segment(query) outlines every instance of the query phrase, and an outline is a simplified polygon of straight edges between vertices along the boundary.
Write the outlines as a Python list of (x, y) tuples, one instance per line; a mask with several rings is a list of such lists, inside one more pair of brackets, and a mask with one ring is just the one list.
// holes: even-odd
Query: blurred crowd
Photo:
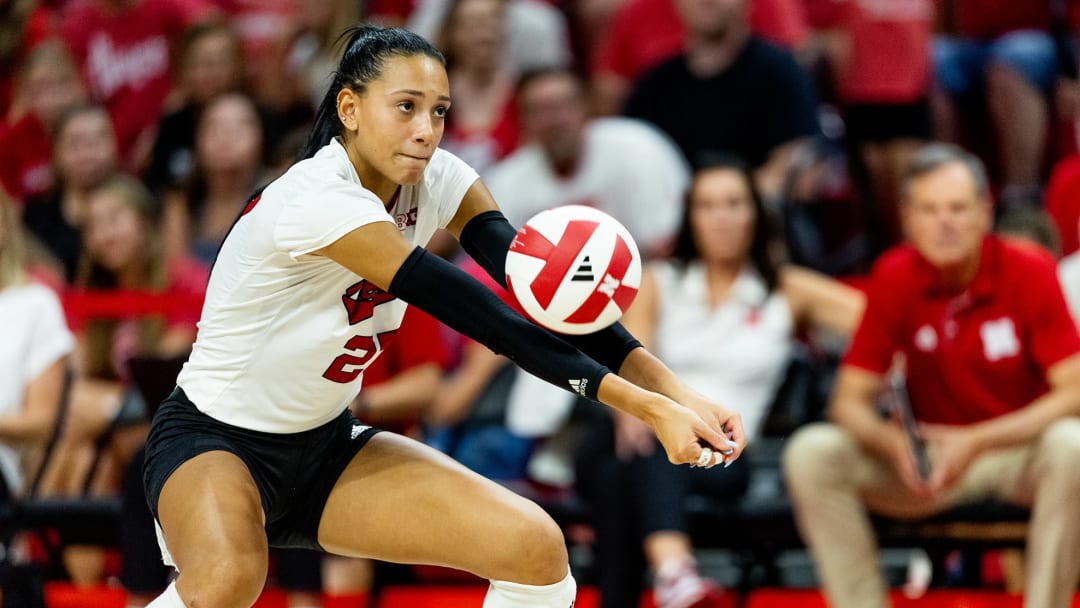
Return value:
[[(154, 597), (165, 584), (138, 470), (158, 385), (191, 349), (207, 276), (220, 245), (249, 198), (295, 161), (338, 59), (337, 35), (356, 21), (408, 27), (433, 40), (446, 56), (453, 104), (441, 145), (476, 168), (513, 225), (553, 205), (585, 204), (607, 211), (630, 229), (648, 263), (639, 298), (623, 322), (696, 390), (741, 412), (750, 439), (797, 433), (798, 447), (821, 458), (784, 457), (798, 519), (835, 606), (876, 606), (876, 590), (849, 581), (873, 550), (869, 530), (855, 554), (824, 550), (863, 508), (853, 499), (839, 522), (823, 488), (840, 482), (816, 472), (870, 467), (852, 452), (858, 444), (896, 469), (865, 474), (866, 484), (904, 483), (912, 495), (877, 497), (907, 516), (925, 516), (977, 494), (1033, 505), (1038, 487), (948, 491), (988, 450), (1031, 449), (1054, 488), (1075, 488), (1056, 467), (1076, 455), (1076, 429), (1060, 420), (1080, 416), (1076, 320), (1080, 318), (1080, 1), (1051, 0), (0, 0), (0, 498), (122, 496), (128, 526), (119, 575), (135, 606)], [(488, 477), (535, 488), (570, 489), (593, 509), (594, 574), (606, 608), (632, 606), (646, 583), (660, 608), (705, 607), (718, 588), (698, 571), (681, 501), (694, 492), (736, 500), (747, 492), (753, 472), (747, 463), (708, 472), (674, 468), (642, 422), (581, 402), (518, 371), (506, 360), (411, 309), (393, 345), (367, 369), (354, 412), (364, 421), (420, 438)], [(873, 400), (882, 378), (907, 367), (919, 421), (983, 429), (1023, 410), (1039, 412), (1011, 446), (964, 441), (970, 453), (938, 480), (914, 480), (898, 443), (852, 411), (849, 403)], [(282, 551), (277, 570), (294, 606), (318, 605), (321, 592), (368, 593), (376, 570), (367, 562)], [(93, 585), (111, 574), (101, 548), (67, 546), (63, 561), (72, 580)], [(447, 238), (436, 237), (429, 246), (514, 302)], [(1080, 559), (1073, 554), (1051, 579), (1029, 579), (1029, 585), (1076, 588)], [(1060, 539), (1076, 538), (1080, 523), (1035, 511)], [(960, 460), (956, 441), (937, 429), (938, 452)], [(931, 378), (950, 398), (937, 399), (915, 384)], [(794, 396), (792, 377), (809, 371), (811, 388)], [(970, 386), (1009, 384), (993, 396)], [(937, 355), (954, 367), (934, 376)], [(1040, 451), (1045, 430), (1059, 446)], [(28, 541), (8, 555), (34, 553)]]

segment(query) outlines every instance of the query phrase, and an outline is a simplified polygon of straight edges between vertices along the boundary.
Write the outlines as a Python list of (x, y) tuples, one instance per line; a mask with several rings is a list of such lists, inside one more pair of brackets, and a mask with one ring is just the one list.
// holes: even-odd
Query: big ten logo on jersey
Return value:
[[(351, 352), (341, 354), (334, 359), (322, 375), (325, 379), (338, 383), (350, 383), (357, 379), (370, 362), (383, 350), (395, 333), (395, 329), (373, 335), (355, 335), (345, 343), (344, 349)], [(341, 299), (346, 309), (350, 326), (355, 325), (373, 317), (377, 306), (395, 299), (392, 295), (366, 280), (362, 280), (347, 288)]]
[(395, 213), (394, 218), (397, 226), (399, 230), (403, 230), (411, 226), (416, 226), (418, 209), (414, 207), (406, 212), (400, 213)]

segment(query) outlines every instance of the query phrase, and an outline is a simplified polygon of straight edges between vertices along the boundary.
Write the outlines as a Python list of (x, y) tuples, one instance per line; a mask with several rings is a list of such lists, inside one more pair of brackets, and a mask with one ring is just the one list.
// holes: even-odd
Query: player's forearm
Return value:
[(642, 387), (614, 373), (609, 373), (603, 377), (597, 391), (597, 400), (638, 418), (655, 428), (656, 421), (660, 413), (658, 409), (671, 402), (658, 398), (657, 394)]
[(619, 375), (634, 384), (647, 390), (662, 394), (677, 402), (685, 402), (684, 396), (691, 390), (682, 380), (654, 355), (643, 348), (636, 348), (629, 353), (618, 371)]
[(970, 428), (981, 451), (1003, 449), (1028, 444), (1033, 441), (1054, 422), (1062, 418), (1073, 416), (1080, 416), (1080, 387), (1069, 386), (1052, 389), (1047, 393), (1019, 410), (974, 425)]

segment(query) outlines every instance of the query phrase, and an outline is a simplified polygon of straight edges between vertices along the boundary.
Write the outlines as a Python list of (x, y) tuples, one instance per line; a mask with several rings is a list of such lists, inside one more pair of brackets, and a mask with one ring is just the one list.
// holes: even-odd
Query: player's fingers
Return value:
[(739, 458), (746, 446), (747, 442), (740, 415), (733, 413), (724, 423), (725, 446), (723, 450), (726, 462), (730, 463)]
[(695, 434), (715, 451), (722, 452), (730, 448), (727, 444), (727, 436), (723, 433), (721, 429), (716, 429), (702, 421), (694, 424), (694, 430)]
[(697, 457), (689, 464), (694, 467), (708, 468), (715, 464), (715, 453), (713, 449), (708, 446), (699, 446)]

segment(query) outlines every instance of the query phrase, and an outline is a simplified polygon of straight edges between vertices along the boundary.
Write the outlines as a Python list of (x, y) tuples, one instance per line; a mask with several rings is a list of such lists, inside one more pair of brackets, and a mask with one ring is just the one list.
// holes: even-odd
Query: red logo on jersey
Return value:
[(361, 280), (348, 288), (341, 298), (348, 314), (350, 325), (355, 325), (373, 316), (375, 306), (396, 299), (392, 295), (366, 280)]

